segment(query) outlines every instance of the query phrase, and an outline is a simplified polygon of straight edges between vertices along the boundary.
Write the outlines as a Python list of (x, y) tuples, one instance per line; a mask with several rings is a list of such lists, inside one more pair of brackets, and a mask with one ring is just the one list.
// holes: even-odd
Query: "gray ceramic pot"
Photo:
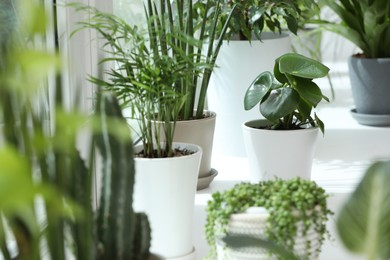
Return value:
[(369, 59), (352, 56), (348, 61), (351, 84), (353, 97), (356, 108), (356, 112), (360, 114), (385, 115), (390, 115), (390, 58)]

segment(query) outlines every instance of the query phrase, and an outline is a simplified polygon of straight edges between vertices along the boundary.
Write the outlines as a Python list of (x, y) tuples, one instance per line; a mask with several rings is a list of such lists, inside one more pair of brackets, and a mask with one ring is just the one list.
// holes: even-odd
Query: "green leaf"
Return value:
[(252, 82), (250, 86), (247, 90), (244, 97), (244, 106), (245, 110), (249, 110), (251, 109), (259, 103), (270, 90), (273, 84), (274, 80), (273, 75), (269, 72), (267, 71), (262, 73)]
[(317, 125), (321, 131), (323, 135), (325, 132), (325, 126), (324, 124), (317, 115), (318, 114), (314, 113), (316, 124), (317, 122)]
[(299, 112), (297, 116), (301, 122), (305, 122), (310, 117), (312, 109), (312, 106), (308, 103), (305, 100), (301, 99), (299, 104), (298, 106), (298, 110)]
[(285, 20), (287, 24), (288, 29), (293, 33), (296, 35), (297, 35), (298, 28), (298, 24), (296, 19), (294, 17), (290, 16), (287, 16), (286, 15)]
[(341, 211), (337, 223), (338, 232), (345, 246), (353, 252), (365, 254), (366, 259), (390, 259), (390, 249), (389, 245), (390, 237), (390, 206), (389, 202), (390, 198), (390, 190), (388, 186), (390, 182), (390, 161), (385, 162), (377, 162), (369, 167), (360, 183)]
[(289, 74), (300, 77), (307, 78), (311, 79), (324, 77), (328, 74), (329, 68), (317, 61), (295, 53), (288, 53), (283, 55), (277, 60), (279, 64), (279, 71), (285, 74)]
[(285, 84), (289, 82), (287, 78), (284, 74), (280, 72), (279, 65), (279, 59), (276, 59), (274, 66), (274, 75), (277, 80), (282, 83)]
[(317, 84), (310, 80), (296, 77), (294, 77), (295, 84), (293, 85), (294, 87), (298, 92), (301, 97), (302, 98), (309, 103), (314, 107), (316, 107), (318, 103), (322, 100), (322, 94), (321, 90), (318, 86)]
[(293, 112), (298, 106), (300, 100), (299, 95), (294, 89), (290, 88), (284, 88), (278, 89), (273, 91), (268, 97), (265, 101), (260, 104), (260, 110), (262, 115), (266, 118), (272, 122), (274, 122), (283, 117)]

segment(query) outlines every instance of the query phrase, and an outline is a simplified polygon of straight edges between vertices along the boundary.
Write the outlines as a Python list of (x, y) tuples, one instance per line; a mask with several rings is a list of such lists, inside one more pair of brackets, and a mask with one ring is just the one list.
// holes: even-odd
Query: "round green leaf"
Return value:
[(298, 106), (300, 100), (299, 95), (294, 89), (290, 88), (279, 88), (281, 89), (274, 90), (268, 97), (265, 101), (261, 103), (260, 107), (260, 111), (263, 116), (272, 122), (274, 122), (283, 117), (293, 112)]
[(253, 81), (248, 89), (245, 94), (244, 99), (244, 106), (245, 110), (249, 110), (256, 106), (270, 90), (273, 84), (274, 80), (273, 75), (269, 72), (267, 71), (262, 73)]
[(325, 76), (329, 73), (329, 68), (317, 61), (299, 54), (293, 53), (288, 53), (280, 57), (277, 61), (279, 64), (279, 71), (284, 74), (289, 74), (300, 77), (309, 79), (320, 78)]
[(310, 80), (296, 77), (294, 77), (294, 87), (298, 92), (301, 97), (302, 98), (314, 107), (316, 107), (318, 103), (322, 100), (323, 96), (321, 90), (318, 86), (317, 84)]

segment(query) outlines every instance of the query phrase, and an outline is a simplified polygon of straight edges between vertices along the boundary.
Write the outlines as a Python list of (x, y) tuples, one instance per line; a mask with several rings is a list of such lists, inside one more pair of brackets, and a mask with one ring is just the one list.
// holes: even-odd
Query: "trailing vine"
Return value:
[[(211, 255), (215, 254), (216, 250), (216, 238), (226, 234), (229, 221), (231, 215), (237, 213), (241, 213), (250, 207), (263, 207), (267, 209), (269, 213), (267, 220), (266, 229), (264, 234), (266, 239), (274, 242), (290, 250), (293, 250), (295, 243), (294, 239), (297, 234), (297, 223), (300, 222), (304, 223), (303, 236), (312, 227), (319, 235), (320, 239), (319, 243), (322, 244), (328, 232), (326, 228), (327, 217), (333, 214), (327, 207), (327, 195), (324, 190), (312, 181), (296, 178), (289, 180), (282, 180), (278, 179), (270, 181), (264, 181), (256, 184), (246, 183), (239, 183), (229, 190), (214, 193), (206, 209), (207, 216), (206, 229), (206, 237), (208, 242), (211, 247)], [(306, 253), (310, 252), (311, 246), (310, 241), (306, 240)]]

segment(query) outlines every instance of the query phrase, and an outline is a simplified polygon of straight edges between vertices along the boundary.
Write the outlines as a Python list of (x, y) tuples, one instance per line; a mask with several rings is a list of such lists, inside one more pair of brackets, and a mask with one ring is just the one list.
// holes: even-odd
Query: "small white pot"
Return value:
[(254, 120), (248, 122), (243, 125), (243, 134), (250, 170), (250, 182), (255, 183), (264, 180), (271, 180), (277, 177), (284, 179), (288, 179), (298, 177), (305, 179), (310, 179), (313, 159), (318, 136), (319, 128), (311, 128), (295, 130), (269, 130), (254, 128), (266, 124), (267, 120)]
[[(195, 259), (193, 240), (193, 218), (194, 204), (199, 167), (202, 153), (202, 149), (196, 145), (181, 143), (175, 143), (174, 147), (187, 149), (194, 152), (193, 154), (180, 157), (148, 159), (150, 158), (135, 158), (135, 165), (136, 171), (134, 193), (134, 201), (133, 206), (135, 211), (140, 212), (145, 212), (148, 216), (152, 230), (151, 253), (155, 254), (165, 259), (189, 259), (188, 256), (192, 256)], [(142, 150), (142, 146), (135, 146), (136, 153)]]

